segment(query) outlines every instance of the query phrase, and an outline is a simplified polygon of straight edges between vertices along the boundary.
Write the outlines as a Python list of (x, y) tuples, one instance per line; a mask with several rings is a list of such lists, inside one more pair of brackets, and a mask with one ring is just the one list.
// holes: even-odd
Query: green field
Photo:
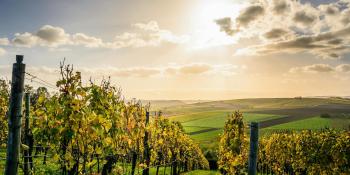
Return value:
[[(184, 127), (185, 131), (203, 147), (210, 145), (217, 145), (218, 141), (218, 137), (222, 132), (223, 127), (227, 118), (228, 114), (238, 110), (243, 112), (243, 118), (246, 123), (254, 121), (261, 122), (263, 121), (271, 123), (269, 127), (261, 129), (261, 135), (279, 130), (296, 130), (311, 129), (334, 128), (348, 128), (350, 125), (350, 100), (342, 98), (261, 98), (259, 99), (243, 99), (219, 101), (204, 102), (182, 105), (175, 105), (167, 108), (163, 108), (163, 112), (172, 120), (181, 122)], [(328, 113), (332, 116), (328, 118), (320, 117), (320, 114)]]
[(219, 175), (221, 174), (217, 171), (200, 170), (194, 170), (196, 171), (192, 171), (184, 174), (185, 175)]
[[(181, 115), (170, 118), (173, 120), (180, 121), (184, 127), (185, 131), (190, 134), (193, 132), (198, 132), (202, 131), (204, 132), (193, 135), (192, 134), (192, 138), (198, 141), (203, 144), (208, 144), (212, 142), (217, 142), (217, 139), (220, 133), (222, 133), (222, 128), (223, 128), (228, 115), (231, 112), (227, 111), (207, 111), (201, 112), (192, 113), (188, 115)], [(244, 121), (248, 123), (252, 121), (262, 121), (282, 117), (277, 115), (262, 114), (248, 113), (244, 113)], [(206, 130), (210, 129), (214, 128), (218, 129), (206, 132)]]
[(310, 129), (316, 129), (329, 128), (331, 127), (332, 119), (328, 118), (322, 118), (318, 116), (312, 118), (296, 121), (287, 123), (273, 126), (266, 129), (291, 129), (295, 130)]
[[(227, 118), (228, 112), (224, 113), (217, 113), (216, 115), (203, 117), (204, 118), (198, 118), (197, 120), (193, 120), (186, 122), (182, 122), (183, 126), (197, 126), (206, 127), (223, 128), (224, 125)], [(244, 113), (243, 115), (244, 117), (243, 118), (245, 122), (258, 121), (256, 122), (282, 117), (277, 115), (264, 114)], [(202, 113), (198, 114), (199, 115)]]
[(169, 116), (192, 113), (197, 112), (218, 110), (235, 111), (233, 110), (248, 111), (253, 111), (257, 109), (278, 109), (297, 108), (301, 108), (317, 106), (324, 105), (350, 105), (350, 99), (334, 97), (328, 98), (260, 98), (238, 99), (230, 100), (214, 101), (202, 102), (190, 104), (176, 105), (172, 105), (162, 109), (164, 113)]

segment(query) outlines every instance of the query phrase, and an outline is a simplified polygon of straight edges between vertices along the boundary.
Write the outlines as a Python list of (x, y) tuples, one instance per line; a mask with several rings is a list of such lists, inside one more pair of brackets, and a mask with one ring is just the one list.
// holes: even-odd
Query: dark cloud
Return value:
[(276, 14), (282, 14), (288, 10), (290, 8), (288, 3), (284, 0), (274, 0), (273, 3), (274, 3), (273, 8), (273, 12)]
[(242, 26), (247, 26), (251, 22), (258, 18), (259, 16), (264, 14), (264, 7), (260, 5), (252, 5), (243, 10), (240, 14), (236, 19), (237, 23)]
[(67, 36), (68, 37), (64, 30), (65, 29), (63, 29), (59, 27), (54, 27), (49, 25), (45, 25), (37, 31), (36, 36), (37, 36), (43, 40), (48, 42), (49, 43), (54, 43), (63, 41), (67, 40)]
[(334, 53), (330, 53), (329, 52), (328, 57), (333, 58), (339, 58), (340, 56), (338, 54)]
[(343, 45), (343, 41), (337, 38), (345, 38), (350, 36), (350, 26), (343, 29), (337, 31), (331, 32), (327, 32), (316, 35), (304, 36), (297, 37), (293, 39), (277, 42), (259, 46), (252, 47), (255, 52), (259, 54), (265, 54), (281, 52), (285, 51), (294, 53), (301, 51), (308, 51), (324, 58), (339, 58), (340, 54), (350, 49), (347, 45)]
[(339, 9), (335, 6), (328, 6), (326, 9), (326, 13), (329, 15), (336, 15), (339, 11)]
[(310, 37), (300, 37), (293, 40), (290, 40), (277, 43), (273, 44), (273, 48), (278, 49), (307, 49), (320, 48), (324, 48), (327, 46), (320, 44), (318, 44), (314, 42), (314, 38)]
[(232, 35), (236, 33), (237, 31), (238, 30), (234, 30), (232, 27), (232, 21), (230, 17), (226, 17), (224, 18), (223, 18), (215, 20), (215, 23), (220, 26), (220, 31), (222, 31), (226, 33), (228, 35)]
[(293, 18), (294, 21), (298, 23), (300, 23), (304, 25), (309, 25), (313, 23), (317, 18), (318, 17), (310, 13), (308, 13), (304, 11), (299, 11), (297, 12), (296, 12)]
[(334, 39), (332, 39), (327, 42), (328, 44), (337, 45), (344, 43), (343, 42), (343, 40), (338, 38)]
[(265, 33), (264, 36), (265, 38), (270, 39), (276, 39), (281, 37), (288, 33), (286, 30), (278, 28), (277, 28), (270, 30), (271, 31)]

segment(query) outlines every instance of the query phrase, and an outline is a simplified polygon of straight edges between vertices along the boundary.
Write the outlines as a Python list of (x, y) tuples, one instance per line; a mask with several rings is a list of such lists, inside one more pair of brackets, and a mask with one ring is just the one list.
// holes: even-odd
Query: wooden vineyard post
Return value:
[(147, 168), (144, 169), (142, 174), (145, 175), (149, 175), (150, 158), (150, 154), (149, 141), (148, 143), (149, 137), (149, 133), (147, 129), (147, 128), (149, 124), (149, 111), (146, 111), (146, 122), (145, 124), (146, 128), (144, 140), (144, 155), (145, 161)]
[(25, 64), (22, 63), (23, 59), (23, 55), (16, 55), (16, 63), (13, 64), (11, 88), (10, 104), (8, 116), (8, 128), (9, 130), (8, 135), (7, 150), (7, 154), (5, 172), (6, 175), (17, 175), (19, 159), (20, 146), (21, 142), (20, 138), (21, 130), (22, 106), (22, 100), (23, 96), (24, 84)]
[[(30, 138), (29, 128), (30, 130), (29, 122), (30, 104), (30, 95), (27, 91), (27, 93), (25, 93), (25, 125), (24, 138), (25, 146), (26, 144), (29, 148), (31, 146), (30, 142)], [(30, 173), (31, 165), (30, 161), (30, 157), (31, 157), (29, 149), (32, 149), (30, 148), (26, 150), (24, 150), (24, 173), (25, 175), (29, 175)]]
[(257, 168), (257, 163), (258, 145), (258, 141), (259, 133), (258, 135), (259, 129), (259, 124), (256, 122), (251, 122), (250, 127), (250, 149), (249, 156), (248, 171), (248, 175), (256, 175), (257, 171), (256, 166)]

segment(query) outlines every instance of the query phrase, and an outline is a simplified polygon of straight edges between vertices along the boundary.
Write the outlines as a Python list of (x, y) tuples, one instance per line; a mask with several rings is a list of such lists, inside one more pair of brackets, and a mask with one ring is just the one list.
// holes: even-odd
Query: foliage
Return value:
[(9, 99), (9, 83), (4, 80), (0, 79), (0, 146), (1, 146), (5, 145), (7, 140), (8, 122), (7, 115)]
[(245, 131), (245, 126), (243, 120), (243, 115), (238, 112), (233, 113), (235, 114), (230, 114), (225, 124), (223, 134), (221, 135), (219, 149), (218, 158), (218, 165), (220, 170), (225, 174), (243, 174), (246, 169), (246, 165), (248, 157), (247, 154), (247, 150), (248, 144)]
[[(37, 168), (36, 173), (45, 172), (67, 174), (95, 174), (99, 172), (103, 174), (137, 174), (138, 169), (172, 166), (173, 174), (179, 174), (180, 170), (185, 171), (196, 169), (208, 169), (209, 165), (198, 145), (186, 135), (183, 128), (179, 122), (173, 122), (160, 116), (153, 120), (146, 126), (146, 112), (148, 107), (143, 106), (141, 102), (133, 100), (126, 103), (121, 97), (120, 89), (111, 85), (109, 79), (103, 80), (100, 84), (90, 83), (83, 85), (80, 72), (74, 72), (72, 66), (61, 63), (60, 70), (61, 79), (56, 82), (59, 91), (53, 94), (48, 93), (47, 89), (42, 87), (35, 89), (29, 86), (24, 89), (31, 94), (30, 124), (36, 146), (41, 146), (44, 156), (42, 168)], [(0, 81), (0, 104), (1, 124), (0, 137), (1, 141), (6, 138), (7, 124), (6, 113), (8, 104), (9, 88), (5, 81)], [(145, 148), (144, 144), (149, 144), (149, 153), (151, 162), (146, 165)], [(145, 133), (149, 133), (148, 143), (144, 143)], [(45, 157), (51, 155), (52, 159), (47, 161)], [(56, 170), (50, 168), (54, 162)], [(58, 167), (61, 172), (56, 172)]]
[(0, 129), (0, 146), (4, 145), (6, 143), (7, 133), (7, 126), (8, 128), (7, 119), (7, 114), (9, 99), (9, 83), (4, 80), (1, 80), (0, 78)]
[(273, 134), (261, 140), (259, 148), (259, 162), (260, 166), (270, 169), (271, 168), (274, 174), (350, 174), (350, 131), (339, 131), (326, 129), (322, 131), (315, 131), (307, 130), (300, 132), (294, 132)]

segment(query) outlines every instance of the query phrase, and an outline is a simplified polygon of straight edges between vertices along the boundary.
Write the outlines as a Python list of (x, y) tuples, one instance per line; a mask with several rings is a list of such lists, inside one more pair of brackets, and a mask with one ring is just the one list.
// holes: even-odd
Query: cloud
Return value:
[(179, 67), (179, 72), (182, 74), (201, 74), (207, 72), (213, 68), (210, 65), (206, 64), (193, 64), (191, 65), (187, 65), (180, 68)]
[(237, 32), (239, 31), (234, 29), (233, 28), (232, 21), (230, 17), (227, 17), (223, 18), (215, 20), (215, 23), (220, 26), (220, 31), (222, 31), (226, 33), (228, 35), (233, 35)]
[(73, 43), (77, 45), (81, 45), (87, 47), (100, 47), (104, 44), (103, 43), (102, 39), (86, 35), (87, 34), (81, 33), (77, 33), (73, 35), (71, 40), (72, 40)]
[(304, 67), (305, 71), (308, 72), (333, 72), (334, 70), (335, 69), (330, 66), (326, 64), (315, 64), (313, 65)]
[(38, 42), (38, 37), (30, 33), (26, 32), (22, 34), (18, 33), (16, 33), (15, 36), (12, 41), (12, 44), (16, 46), (31, 47), (37, 44)]
[(277, 14), (284, 14), (290, 7), (288, 3), (284, 0), (273, 0), (273, 8), (272, 8), (274, 13)]
[(306, 51), (321, 57), (324, 58), (340, 58), (339, 53), (347, 52), (349, 48), (348, 46), (342, 44), (343, 42), (341, 38), (345, 39), (349, 39), (350, 35), (350, 26), (337, 31), (327, 32), (321, 33), (316, 35), (304, 36), (297, 37), (292, 39), (278, 42), (269, 43), (267, 44), (254, 46), (246, 49), (244, 54), (265, 54), (285, 52), (293, 53), (298, 52)]
[(275, 28), (271, 30), (270, 31), (265, 33), (264, 36), (265, 38), (270, 39), (276, 39), (280, 38), (288, 33), (289, 32), (283, 29), (277, 28)]
[(316, 5), (303, 1), (271, 0), (257, 0), (252, 3), (242, 10), (240, 14), (237, 18), (225, 18), (215, 21), (222, 31), (228, 35), (243, 41), (247, 39), (250, 44), (234, 47), (238, 50), (234, 51), (236, 55), (262, 55), (280, 53), (309, 53), (319, 58), (328, 59), (340, 58), (345, 54), (350, 52), (350, 31), (349, 27), (350, 21), (350, 1), (337, 0), (331, 3)]
[(136, 26), (134, 27), (147, 31), (152, 31), (156, 32), (161, 30), (160, 29), (157, 22), (155, 21), (150, 21), (147, 23), (137, 23), (132, 26)]
[[(99, 68), (81, 67), (75, 67), (75, 71), (80, 71), (84, 77), (109, 77), (107, 76), (122, 78), (132, 78), (162, 76), (185, 76), (208, 75), (221, 75), (228, 76), (236, 74), (240, 72), (245, 69), (245, 66), (241, 66), (229, 64), (213, 64), (215, 65), (204, 63), (191, 63), (187, 64), (172, 64), (153, 67), (152, 66), (136, 67), (120, 68), (122, 67), (103, 67)], [(59, 68), (52, 68), (43, 66), (41, 67), (34, 67), (32, 66), (27, 68), (29, 73), (38, 74), (42, 76), (48, 75), (49, 76), (59, 76)], [(8, 69), (8, 75), (10, 72)]]
[(243, 10), (240, 14), (236, 19), (238, 24), (242, 26), (246, 26), (250, 24), (249, 23), (255, 20), (260, 16), (264, 14), (264, 8), (260, 5), (252, 5)]
[(104, 69), (99, 68), (93, 69), (95, 68), (82, 68), (77, 70), (82, 71), (83, 74), (93, 76), (103, 76), (122, 77), (148, 77), (158, 75), (161, 73), (160, 69), (156, 68), (143, 67), (123, 68), (114, 68), (111, 67), (107, 68), (102, 68)]
[(214, 21), (220, 28), (220, 31), (224, 32), (228, 35), (232, 36), (237, 33), (239, 32), (241, 27), (245, 28), (246, 27), (252, 22), (257, 19), (264, 14), (264, 10), (263, 6), (261, 6), (257, 4), (258, 5), (251, 5), (241, 11), (237, 18), (233, 21), (230, 17), (226, 17), (218, 19)]
[(0, 48), (0, 56), (2, 56), (6, 54), (6, 50), (5, 50), (2, 48)]
[(289, 70), (289, 73), (295, 74), (302, 73), (314, 73), (312, 74), (321, 73), (349, 73), (350, 71), (350, 64), (341, 64), (336, 66), (332, 66), (328, 64), (312, 64), (314, 65), (310, 65), (299, 67), (294, 67)]
[(296, 12), (293, 18), (293, 19), (296, 23), (300, 23), (306, 26), (307, 26), (315, 22), (317, 17), (313, 14), (309, 13), (305, 11), (299, 11), (297, 12)]
[(50, 45), (61, 45), (65, 44), (70, 41), (69, 35), (67, 34), (66, 33), (63, 28), (51, 26), (52, 25), (45, 25), (39, 29), (36, 33), (35, 35), (43, 41)]
[[(72, 34), (66, 33), (64, 29), (60, 27), (55, 26), (47, 25), (42, 26), (37, 32), (32, 33), (28, 32), (22, 33), (16, 33), (14, 37), (10, 43), (14, 46), (30, 47), (39, 46), (48, 47), (52, 48), (62, 46), (81, 46), (91, 48), (104, 48), (117, 49), (129, 47), (134, 47), (136, 48), (141, 47), (158, 46), (163, 43), (181, 44), (187, 42), (189, 38), (187, 35), (176, 35), (171, 32), (172, 31), (161, 29), (156, 21), (150, 21), (146, 23), (137, 23), (132, 25), (134, 32), (125, 32), (121, 34), (116, 36), (110, 41), (104, 41), (100, 38), (82, 33), (78, 33)], [(0, 44), (6, 42), (5, 39), (0, 40)]]
[(9, 45), (10, 41), (9, 42), (8, 38), (0, 38), (0, 45), (6, 46)]
[(350, 64), (340, 64), (342, 65), (338, 65), (335, 69), (339, 72), (347, 72), (345, 73), (350, 72)]
[(321, 4), (318, 8), (323, 12), (328, 15), (335, 15), (339, 14), (339, 10), (340, 11), (337, 5), (332, 3), (330, 4)]
[(190, 63), (192, 64), (180, 65), (173, 65), (165, 67), (163, 71), (163, 74), (174, 75), (204, 75), (202, 74), (209, 75), (216, 75), (229, 76), (234, 75), (240, 73), (245, 69), (246, 69), (246, 66), (241, 66), (229, 64), (219, 64), (215, 65), (204, 63)]
[(125, 32), (119, 35), (115, 36), (115, 37), (114, 41), (105, 43), (104, 42), (102, 47), (103, 47), (115, 49), (131, 47), (135, 48), (153, 46), (153, 47), (161, 45), (162, 43), (166, 43), (179, 44), (186, 43), (189, 39), (190, 38), (186, 35), (176, 35), (171, 32), (172, 31), (160, 29), (157, 22), (155, 21), (151, 21), (147, 23), (137, 23), (133, 25), (132, 26), (137, 30), (134, 32)]
[(303, 73), (326, 73), (333, 72), (335, 69), (331, 66), (327, 64), (313, 64), (315, 65), (310, 65), (302, 67), (295, 67), (290, 69), (289, 72), (294, 74)]

